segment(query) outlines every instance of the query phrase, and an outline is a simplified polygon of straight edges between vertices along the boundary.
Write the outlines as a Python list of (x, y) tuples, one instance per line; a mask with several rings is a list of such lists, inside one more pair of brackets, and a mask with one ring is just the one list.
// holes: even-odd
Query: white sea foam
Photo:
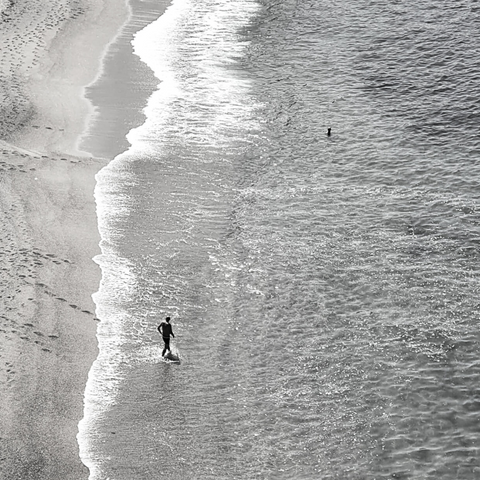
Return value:
[(258, 126), (253, 119), (252, 110), (256, 107), (250, 101), (247, 93), (251, 87), (250, 82), (235, 65), (235, 59), (241, 55), (247, 45), (240, 37), (238, 31), (259, 8), (255, 1), (218, 2), (214, 1), (195, 2), (190, 0), (175, 0), (162, 17), (137, 34), (133, 43), (135, 53), (150, 67), (161, 82), (158, 90), (152, 95), (145, 110), (147, 118), (145, 124), (129, 133), (128, 138), (136, 153), (138, 148), (142, 148), (144, 152), (158, 155), (159, 139), (169, 140), (173, 136), (177, 137), (177, 141), (195, 145), (207, 144), (211, 146), (231, 142), (232, 129), (240, 120), (252, 122), (251, 128)]
[[(142, 268), (149, 268), (150, 259), (144, 264), (133, 264), (120, 254), (125, 233), (122, 229), (137, 205), (142, 210), (145, 199), (131, 199), (127, 188), (140, 182), (130, 171), (129, 163), (138, 158), (161, 159), (173, 139), (178, 143), (188, 145), (193, 149), (201, 144), (210, 147), (226, 145), (232, 140), (229, 136), (241, 120), (248, 120), (252, 128), (257, 126), (251, 115), (255, 105), (248, 100), (249, 81), (235, 67), (235, 57), (239, 56), (246, 46), (238, 35), (238, 29), (246, 24), (258, 7), (254, 1), (195, 2), (188, 0), (175, 0), (159, 19), (137, 34), (134, 42), (135, 52), (154, 72), (160, 81), (159, 89), (153, 93), (145, 110), (147, 119), (143, 125), (131, 131), (127, 137), (131, 145), (128, 151), (118, 156), (97, 175), (96, 197), (102, 253), (95, 259), (102, 269), (102, 280), (99, 292), (93, 296), (97, 306), (99, 354), (91, 369), (85, 393), (84, 417), (80, 423), (78, 439), (82, 461), (89, 467), (91, 480), (104, 479), (105, 475), (101, 466), (104, 459), (99, 451), (102, 436), (106, 434), (101, 429), (102, 421), (116, 405), (119, 389), (130, 368), (139, 364), (156, 365), (162, 347), (148, 339), (159, 310), (150, 291), (158, 291), (158, 285), (154, 283), (146, 288), (138, 283), (142, 274)], [(166, 235), (189, 232), (191, 228), (189, 219), (178, 214), (178, 220)], [(173, 313), (178, 307), (170, 290), (162, 296), (169, 298), (172, 305), (165, 304), (161, 307)], [(185, 238), (170, 239), (157, 239), (163, 247), (173, 242), (185, 242)], [(200, 215), (215, 219), (215, 213), (206, 208)], [(220, 197), (213, 186), (205, 196)], [(142, 302), (142, 308), (130, 309), (136, 300)], [(176, 259), (178, 254), (165, 252), (166, 258)], [(160, 287), (171, 290), (172, 286), (168, 285)]]

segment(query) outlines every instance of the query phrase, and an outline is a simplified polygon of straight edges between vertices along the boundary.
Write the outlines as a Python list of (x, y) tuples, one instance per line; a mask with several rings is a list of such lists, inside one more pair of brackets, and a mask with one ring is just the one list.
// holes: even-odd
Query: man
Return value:
[(170, 323), (170, 317), (166, 317), (165, 322), (162, 322), (157, 328), (157, 329), (162, 336), (165, 344), (165, 346), (162, 353), (162, 357), (166, 355), (165, 354), (167, 350), (171, 353), (170, 346), (170, 335), (174, 338), (176, 337), (175, 336), (172, 330), (172, 327)]

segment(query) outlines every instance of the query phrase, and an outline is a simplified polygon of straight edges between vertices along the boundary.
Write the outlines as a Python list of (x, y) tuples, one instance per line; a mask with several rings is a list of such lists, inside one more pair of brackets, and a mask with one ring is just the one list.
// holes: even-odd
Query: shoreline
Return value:
[(171, 2), (164, 0), (107, 0), (86, 0), (81, 6), (70, 0), (18, 0), (0, 13), (0, 86), (7, 98), (0, 107), (0, 206), (3, 216), (0, 227), (0, 352), (2, 393), (0, 397), (0, 478), (16, 479), (76, 480), (89, 478), (89, 471), (80, 458), (77, 427), (85, 414), (84, 396), (90, 370), (98, 355), (96, 306), (91, 296), (100, 289), (101, 269), (92, 259), (101, 253), (99, 229), (95, 199), (96, 174), (117, 155), (128, 148), (127, 132), (145, 121), (142, 109), (160, 82), (133, 52), (130, 42), (134, 34), (159, 17)]
[(13, 479), (77, 480), (88, 477), (88, 470), (81, 461), (77, 442), (78, 424), (83, 415), (83, 397), (88, 374), (97, 353), (95, 305), (91, 296), (98, 288), (102, 272), (92, 259), (100, 252), (94, 193), (96, 173), (107, 163), (77, 149), (77, 141), (85, 129), (90, 107), (83, 95), (83, 87), (95, 79), (108, 46), (129, 18), (127, 4), (123, 10), (116, 0), (90, 0), (81, 6), (68, 0), (18, 0), (2, 10), (0, 26), (0, 87), (4, 95), (0, 111), (0, 206), (2, 213), (0, 229), (0, 358), (1, 408), (0, 477)]
[(111, 160), (128, 149), (130, 145), (126, 137), (130, 130), (143, 124), (146, 118), (143, 111), (147, 104), (149, 98), (158, 87), (160, 81), (151, 70), (135, 53), (131, 43), (136, 33), (159, 18), (165, 11), (170, 4), (171, 0), (129, 0), (130, 19), (120, 29), (116, 37), (109, 45), (103, 58), (101, 70), (93, 82), (86, 85), (84, 94), (93, 107), (90, 113), (88, 125), (79, 139), (79, 149), (84, 149), (91, 153), (98, 158), (107, 158)]
[[(79, 139), (85, 134), (93, 108), (90, 101), (85, 96), (85, 87), (93, 82), (102, 74), (103, 62), (109, 48), (131, 17), (128, 0), (123, 0), (120, 5), (114, 0), (88, 0), (87, 9), (82, 10), (72, 17), (64, 20), (64, 24), (53, 34), (47, 35), (42, 59), (38, 63), (31, 71), (27, 72), (26, 86), (28, 96), (35, 108), (35, 118), (12, 138), (12, 143), (23, 148), (38, 149), (51, 153), (63, 152), (76, 156), (91, 156), (90, 152), (78, 150)], [(55, 4), (60, 0), (47, 0), (48, 3)], [(51, 128), (46, 132), (42, 128), (45, 124), (45, 129)]]

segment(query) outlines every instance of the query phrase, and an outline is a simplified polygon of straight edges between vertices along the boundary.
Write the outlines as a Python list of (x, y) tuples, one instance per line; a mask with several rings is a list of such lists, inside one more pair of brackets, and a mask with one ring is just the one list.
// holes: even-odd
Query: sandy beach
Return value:
[(83, 414), (83, 395), (89, 369), (97, 354), (95, 306), (90, 296), (98, 289), (101, 272), (92, 259), (100, 251), (94, 199), (95, 175), (105, 162), (77, 149), (79, 137), (84, 130), (92, 108), (83, 96), (84, 87), (97, 77), (106, 48), (129, 16), (129, 10), (123, 1), (111, 0), (76, 1), (62, 0), (17, 0), (13, 2), (0, 2), (0, 92), (2, 96), (0, 111), (0, 336), (1, 387), (0, 406), (0, 479), (88, 479), (88, 471), (79, 458), (77, 441), (78, 423)]

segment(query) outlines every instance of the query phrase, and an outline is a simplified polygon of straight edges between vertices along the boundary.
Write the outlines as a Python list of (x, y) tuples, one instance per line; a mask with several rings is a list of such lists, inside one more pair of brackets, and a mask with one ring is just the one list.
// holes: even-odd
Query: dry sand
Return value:
[(95, 308), (91, 296), (98, 288), (101, 272), (91, 259), (100, 251), (93, 193), (95, 174), (105, 163), (77, 150), (77, 142), (91, 108), (82, 97), (83, 87), (96, 77), (105, 48), (128, 17), (128, 10), (123, 0), (0, 0), (0, 247), (0, 479), (77, 480), (88, 477), (88, 471), (80, 461), (76, 439), (77, 425), (83, 414), (83, 395), (88, 372), (97, 353)]

